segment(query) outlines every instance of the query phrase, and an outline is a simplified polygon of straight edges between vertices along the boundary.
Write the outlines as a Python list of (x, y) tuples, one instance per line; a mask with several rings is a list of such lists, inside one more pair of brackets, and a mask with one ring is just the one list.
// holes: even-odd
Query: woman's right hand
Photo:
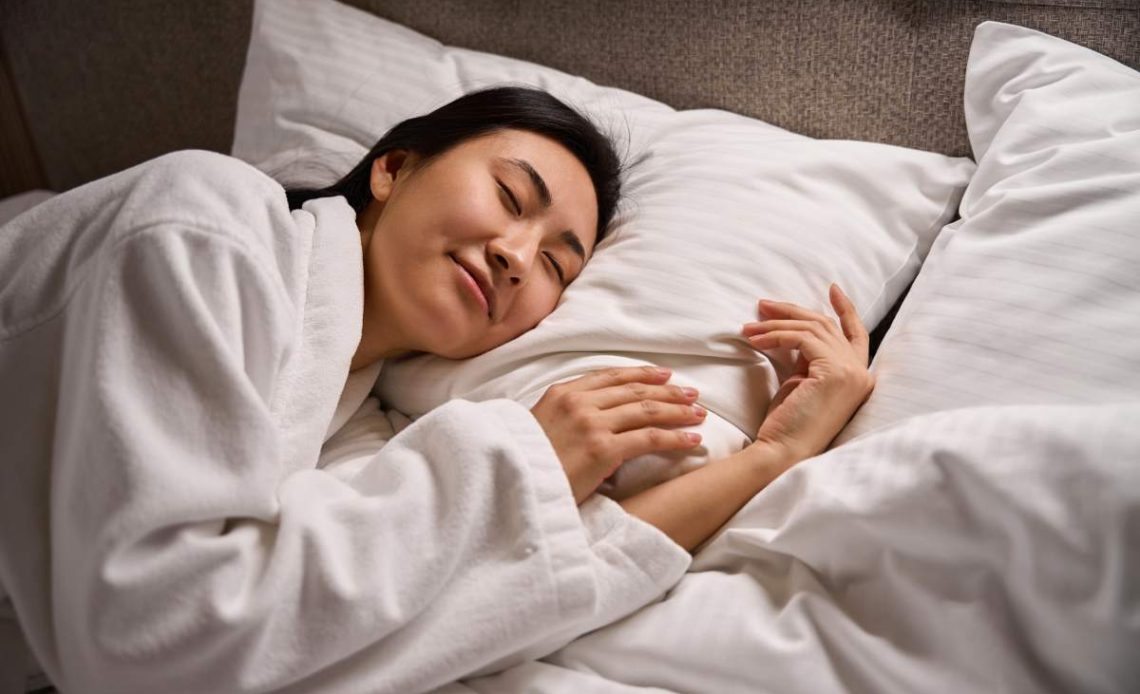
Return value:
[(578, 378), (551, 386), (531, 410), (552, 444), (565, 470), (577, 504), (581, 504), (626, 460), (656, 451), (688, 449), (700, 444), (700, 435), (664, 428), (697, 424), (706, 417), (703, 408), (694, 409), (697, 392), (686, 393), (681, 387), (665, 385), (671, 375), (670, 371), (649, 367), (616, 367), (591, 372)]

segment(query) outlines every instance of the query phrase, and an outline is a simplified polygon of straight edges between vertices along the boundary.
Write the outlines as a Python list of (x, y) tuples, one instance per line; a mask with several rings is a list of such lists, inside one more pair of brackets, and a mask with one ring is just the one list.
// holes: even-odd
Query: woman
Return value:
[(350, 464), (323, 464), (320, 450), (351, 417), (385, 417), (366, 396), (385, 358), (413, 351), (464, 359), (504, 343), (538, 324), (586, 264), (617, 204), (619, 163), (607, 141), (582, 117), (542, 91), (502, 88), (472, 94), (390, 131), (352, 172), (329, 189), (288, 191), (256, 169), (229, 157), (197, 151), (167, 155), (55, 197), (0, 230), (0, 374), (5, 386), (0, 432), (0, 584), (34, 657), (60, 689), (90, 691), (420, 691), (546, 653), (655, 599), (680, 578), (694, 548), (782, 470), (822, 450), (869, 392), (867, 336), (850, 302), (833, 286), (831, 297), (843, 325), (790, 304), (761, 304), (769, 320), (742, 327), (756, 348), (799, 348), (804, 372), (783, 384), (752, 447), (617, 504), (593, 491), (624, 460), (650, 452), (696, 445), (671, 427), (698, 421), (685, 395), (652, 369), (612, 369), (556, 385), (530, 411), (511, 400), (452, 401), (427, 414)]

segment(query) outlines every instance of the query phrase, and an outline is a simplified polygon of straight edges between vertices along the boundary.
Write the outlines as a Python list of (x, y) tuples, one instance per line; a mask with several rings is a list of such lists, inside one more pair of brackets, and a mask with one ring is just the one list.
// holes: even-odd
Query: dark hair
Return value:
[(610, 140), (585, 116), (548, 93), (539, 89), (505, 86), (471, 92), (425, 115), (402, 121), (381, 137), (364, 158), (339, 180), (324, 188), (293, 188), (285, 190), (290, 209), (298, 209), (306, 200), (342, 194), (359, 215), (371, 200), (370, 177), (372, 162), (387, 151), (405, 148), (419, 155), (424, 162), (469, 139), (505, 129), (520, 129), (549, 137), (564, 146), (584, 165), (593, 184), (597, 200), (598, 216), (596, 243), (601, 241), (614, 214), (620, 194), (621, 163)]

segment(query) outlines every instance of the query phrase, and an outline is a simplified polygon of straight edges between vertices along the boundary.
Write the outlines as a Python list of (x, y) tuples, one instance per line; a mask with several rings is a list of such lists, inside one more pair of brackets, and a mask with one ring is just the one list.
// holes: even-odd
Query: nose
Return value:
[(488, 250), (492, 261), (499, 266), (512, 285), (518, 285), (527, 277), (538, 253), (540, 235), (536, 229), (529, 226), (518, 225), (504, 231), (488, 243)]

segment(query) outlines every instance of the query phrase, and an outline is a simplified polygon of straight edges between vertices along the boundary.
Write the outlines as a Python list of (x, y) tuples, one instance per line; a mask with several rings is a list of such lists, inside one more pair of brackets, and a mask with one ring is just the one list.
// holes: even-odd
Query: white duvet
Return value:
[[(544, 659), (441, 688), (443, 694), (581, 694), (585, 692), (871, 692), (1140, 692), (1140, 583), (1140, 399), (1118, 404), (976, 407), (914, 417), (799, 464), (752, 500), (696, 556), (688, 574), (660, 601), (579, 639)], [(391, 427), (379, 413), (354, 418), (324, 450), (330, 461), (341, 465), (354, 455), (365, 465), (369, 438)]]
[(456, 693), (709, 692), (1140, 692), (1140, 584), (1140, 401), (1103, 406), (978, 407), (916, 417), (802, 463), (752, 500), (696, 557), (690, 571), (663, 601), (581, 638), (548, 658), (443, 690)]

